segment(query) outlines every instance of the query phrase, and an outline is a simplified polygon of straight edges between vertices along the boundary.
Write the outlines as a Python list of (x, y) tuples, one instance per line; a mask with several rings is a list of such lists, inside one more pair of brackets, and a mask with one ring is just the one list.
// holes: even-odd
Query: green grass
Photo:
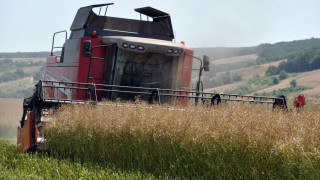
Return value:
[(275, 76), (267, 76), (263, 77), (255, 77), (251, 79), (244, 85), (239, 86), (236, 88), (227, 90), (223, 93), (231, 94), (235, 94), (244, 95), (260, 90), (271, 86), (274, 85), (273, 82), (273, 77), (277, 77)]
[(289, 95), (294, 93), (297, 94), (302, 91), (307, 90), (312, 88), (308, 87), (298, 86), (296, 87), (291, 87), (275, 90), (272, 92), (264, 93), (256, 94), (254, 95), (260, 96), (258, 95), (268, 96), (272, 96), (285, 95)]
[(15, 145), (13, 145), (8, 141), (0, 138), (0, 179), (156, 179), (151, 175), (139, 173), (139, 171), (132, 172), (126, 171), (120, 171), (115, 169), (104, 167), (83, 164), (71, 162), (67, 160), (61, 159), (56, 159), (45, 154), (33, 153), (35, 154), (27, 153), (18, 153)]

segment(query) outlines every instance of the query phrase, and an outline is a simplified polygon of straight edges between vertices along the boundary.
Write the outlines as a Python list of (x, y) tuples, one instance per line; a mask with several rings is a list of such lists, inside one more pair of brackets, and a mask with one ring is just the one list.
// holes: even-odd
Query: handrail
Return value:
[(64, 31), (65, 35), (65, 42), (67, 39), (67, 31), (65, 30), (61, 31), (59, 31), (54, 33), (53, 36), (52, 47), (51, 52), (51, 56), (53, 56), (53, 49), (56, 48), (64, 48), (62, 47), (54, 47), (54, 43), (55, 37), (56, 34), (63, 33)]
[[(55, 81), (40, 81), (43, 89), (59, 89), (62, 91), (70, 90), (68, 91), (82, 91), (90, 93), (90, 99), (95, 102), (101, 101), (100, 100), (106, 97), (100, 97), (102, 93), (111, 93), (115, 92), (118, 93), (132, 95), (128, 97), (133, 97), (137, 95), (141, 95), (149, 97), (149, 101), (154, 95), (156, 100), (161, 105), (161, 97), (164, 97), (178, 99), (193, 99), (196, 106), (197, 105), (197, 101), (201, 101), (203, 105), (212, 101), (214, 97), (219, 96), (220, 101), (229, 102), (257, 103), (266, 104), (273, 104), (274, 106), (286, 108), (287, 107), (286, 103), (285, 96), (276, 97), (258, 96), (245, 95), (229, 94), (222, 94), (205, 92), (193, 91), (182, 90), (166, 89), (152, 88), (138, 87), (128, 86), (110, 85), (104, 84), (82, 83), (73, 82)], [(51, 98), (44, 95), (43, 94), (44, 99)], [(66, 100), (71, 100), (69, 99), (61, 99), (61, 101)], [(47, 91), (41, 91), (44, 93)]]

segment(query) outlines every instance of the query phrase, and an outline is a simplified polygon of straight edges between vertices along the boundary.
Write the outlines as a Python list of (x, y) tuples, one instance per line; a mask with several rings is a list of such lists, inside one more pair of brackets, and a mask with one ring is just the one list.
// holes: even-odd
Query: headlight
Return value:
[(128, 48), (128, 44), (127, 43), (123, 43), (122, 46), (122, 47), (127, 48)]
[(168, 55), (169, 54), (173, 53), (173, 51), (174, 50), (170, 49), (168, 50), (167, 51)]
[(144, 50), (144, 47), (139, 45), (138, 47), (137, 45), (137, 49), (140, 50)]
[(131, 44), (128, 46), (132, 49), (135, 49), (137, 47), (133, 44)]

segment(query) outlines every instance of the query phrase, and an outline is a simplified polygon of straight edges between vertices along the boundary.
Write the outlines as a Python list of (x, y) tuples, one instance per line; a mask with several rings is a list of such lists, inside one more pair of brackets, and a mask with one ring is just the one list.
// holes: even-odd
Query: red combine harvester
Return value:
[[(209, 59), (206, 55), (201, 59), (193, 56), (194, 51), (188, 48), (182, 43), (173, 43), (174, 35), (169, 14), (150, 7), (135, 9), (140, 15), (140, 20), (125, 19), (100, 15), (101, 8), (105, 6), (106, 12), (108, 6), (114, 3), (87, 6), (79, 9), (71, 26), (71, 35), (67, 39), (67, 31), (54, 32), (51, 54), (47, 59), (44, 80), (38, 83), (32, 96), (25, 99), (23, 105), (24, 109), (18, 130), (18, 136), (17, 147), (19, 152), (25, 152), (43, 148), (44, 138), (42, 134), (43, 122), (48, 113), (48, 110), (64, 104), (74, 103), (76, 104), (97, 103), (105, 99), (112, 101), (118, 99), (132, 101), (137, 97), (150, 103), (169, 104), (178, 104), (185, 106), (191, 103), (197, 105), (216, 105), (224, 101), (234, 101), (254, 103), (265, 103), (270, 104), (274, 107), (287, 108), (285, 96), (275, 97), (265, 97), (210, 93), (204, 92), (201, 77), (202, 71), (209, 71)], [(65, 32), (65, 41), (63, 47), (54, 47), (55, 35)], [(198, 71), (199, 75), (194, 89), (191, 88), (191, 77), (193, 71)], [(198, 68), (192, 67), (194, 59), (200, 62)], [(148, 16), (148, 21), (141, 20), (141, 15)], [(93, 11), (94, 7), (100, 9), (98, 15)], [(60, 55), (54, 55), (57, 49), (62, 51)]]

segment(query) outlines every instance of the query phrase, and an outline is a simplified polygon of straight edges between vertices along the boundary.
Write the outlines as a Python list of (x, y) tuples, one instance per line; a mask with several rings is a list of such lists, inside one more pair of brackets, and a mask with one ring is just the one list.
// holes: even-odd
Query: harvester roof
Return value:
[(70, 30), (72, 31), (71, 38), (77, 38), (86, 36), (90, 36), (90, 34), (94, 29), (100, 36), (128, 36), (149, 38), (166, 40), (171, 42), (174, 37), (171, 21), (170, 15), (169, 14), (153, 8), (151, 7), (147, 7), (135, 9), (135, 11), (139, 13), (147, 16), (152, 18), (152, 21), (145, 21), (140, 18), (140, 20), (129, 19), (113, 17), (97, 14), (91, 9), (112, 5), (113, 3), (107, 4), (99, 4), (83, 7), (79, 9), (71, 26)]

